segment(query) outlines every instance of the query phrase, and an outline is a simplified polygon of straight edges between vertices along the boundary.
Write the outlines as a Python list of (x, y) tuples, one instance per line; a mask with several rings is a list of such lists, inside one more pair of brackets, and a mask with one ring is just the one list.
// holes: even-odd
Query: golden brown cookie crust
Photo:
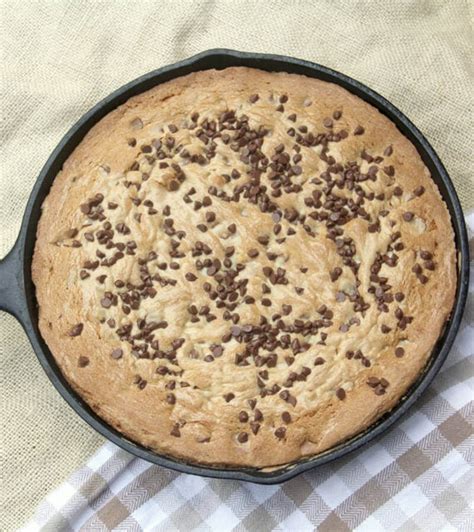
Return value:
[[(65, 163), (43, 205), (32, 268), (39, 306), (40, 330), (68, 382), (102, 418), (129, 438), (161, 453), (206, 465), (274, 467), (323, 451), (362, 431), (396, 404), (421, 372), (452, 308), (457, 280), (453, 232), (447, 208), (415, 148), (384, 115), (337, 85), (296, 75), (241, 68), (194, 73), (159, 86), (129, 100), (95, 125)], [(240, 186), (239, 201), (228, 201)]]

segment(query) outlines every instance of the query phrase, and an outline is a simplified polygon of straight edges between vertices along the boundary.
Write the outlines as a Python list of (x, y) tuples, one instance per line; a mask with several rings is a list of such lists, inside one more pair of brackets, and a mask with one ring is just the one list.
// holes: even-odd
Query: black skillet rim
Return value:
[[(404, 414), (428, 387), (446, 359), (460, 325), (468, 289), (469, 263), (467, 232), (461, 207), (452, 182), (436, 153), (421, 133), (408, 118), (382, 96), (350, 77), (318, 64), (285, 56), (243, 52), (225, 49), (212, 49), (146, 74), (122, 86), (97, 104), (77, 121), (54, 150), (40, 173), (29, 198), (22, 222), (19, 236), (12, 250), (0, 264), (0, 272), (5, 280), (0, 283), (0, 308), (14, 315), (21, 323), (46, 374), (67, 403), (91, 426), (106, 438), (134, 455), (155, 464), (180, 472), (208, 477), (248, 481), (263, 484), (274, 484), (286, 481), (304, 472), (346, 455), (382, 434)], [(41, 204), (64, 161), (91, 127), (105, 115), (132, 96), (171, 79), (196, 71), (214, 68), (220, 69), (228, 66), (247, 66), (272, 71), (284, 71), (302, 74), (332, 82), (342, 86), (376, 107), (393, 121), (404, 135), (408, 137), (418, 150), (438, 186), (451, 214), (458, 253), (458, 284), (453, 311), (423, 373), (397, 405), (365, 431), (323, 453), (270, 472), (249, 468), (214, 468), (186, 462), (158, 454), (127, 439), (93, 412), (66, 382), (39, 332), (37, 324), (37, 308), (30, 268)]]

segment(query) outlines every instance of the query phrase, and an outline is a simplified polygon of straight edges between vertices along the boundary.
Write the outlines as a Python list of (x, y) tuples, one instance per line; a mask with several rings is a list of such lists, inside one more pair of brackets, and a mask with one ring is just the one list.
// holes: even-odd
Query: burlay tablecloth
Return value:
[[(287, 54), (319, 62), (361, 80), (392, 101), (418, 125), (440, 155), (454, 181), (465, 210), (474, 208), (473, 177), (473, 3), (469, 0), (394, 1), (320, 0), (114, 0), (0, 0), (1, 106), (0, 141), (0, 257), (13, 245), (28, 195), (44, 161), (69, 127), (90, 107), (114, 89), (141, 74), (209, 48), (220, 47)], [(331, 530), (470, 530), (472, 500), (472, 378), (474, 299), (471, 293), (462, 330), (442, 372), (418, 404), (385, 436), (353, 455), (276, 487), (204, 479), (174, 473), (137, 460), (109, 444), (77, 417), (50, 385), (19, 325), (9, 315), (0, 315), (0, 443), (1, 471), (0, 530), (28, 529), (67, 530), (73, 529), (170, 530)]]

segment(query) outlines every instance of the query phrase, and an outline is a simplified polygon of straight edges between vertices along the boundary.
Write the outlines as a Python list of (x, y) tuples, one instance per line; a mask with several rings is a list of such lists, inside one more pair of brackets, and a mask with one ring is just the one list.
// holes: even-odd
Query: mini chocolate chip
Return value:
[(211, 350), (214, 356), (214, 357), (218, 357), (222, 356), (224, 350), (222, 346), (218, 345), (215, 345)]
[(336, 392), (336, 395), (339, 400), (344, 400), (346, 397), (346, 393), (344, 389), (342, 388), (338, 388)]
[(113, 302), (112, 299), (111, 299), (107, 297), (103, 297), (100, 301), (102, 307), (107, 309), (111, 307)]
[(111, 353), (111, 357), (116, 360), (122, 358), (123, 354), (123, 350), (120, 348), (114, 348)]
[(402, 292), (397, 292), (395, 295), (395, 300), (398, 302), (400, 302), (404, 300), (405, 296)]
[(255, 436), (258, 433), (260, 426), (258, 423), (252, 422), (251, 421), (250, 426), (252, 431)]
[(279, 395), (283, 400), (288, 401), (290, 394), (287, 390), (282, 390)]
[(244, 432), (240, 432), (237, 438), (239, 443), (246, 443), (248, 440), (248, 433)]
[(377, 221), (376, 223), (368, 225), (368, 229), (369, 233), (375, 233), (379, 231), (380, 231), (380, 223)]
[(89, 203), (85, 203), (80, 205), (80, 209), (83, 214), (89, 214), (91, 211), (91, 207)]
[(248, 413), (244, 411), (240, 411), (239, 416), (239, 421), (243, 423), (247, 422), (249, 418)]
[(193, 282), (197, 280), (197, 276), (191, 272), (189, 272), (185, 274), (185, 277), (188, 281)]
[(317, 357), (314, 362), (315, 367), (316, 366), (321, 365), (325, 363), (325, 359), (321, 357)]
[(281, 213), (277, 212), (279, 211), (274, 211), (272, 214), (272, 219), (274, 223), (276, 223), (280, 222), (281, 218)]
[(176, 423), (173, 427), (173, 428), (169, 434), (175, 437), (180, 437), (181, 435), (179, 428), (179, 424)]
[(400, 358), (404, 356), (405, 352), (403, 348), (402, 347), (398, 347), (395, 349), (395, 353), (396, 357)]
[(216, 214), (213, 212), (207, 212), (205, 216), (206, 220), (207, 223), (211, 223), (215, 221), (216, 219)]
[(258, 250), (254, 248), (253, 248), (248, 251), (248, 255), (250, 258), (254, 258), (258, 256), (259, 254)]
[(388, 166), (384, 167), (383, 168), (384, 173), (390, 177), (393, 177), (395, 174), (395, 170), (392, 164)]
[(404, 314), (403, 313), (403, 312), (401, 308), (397, 308), (395, 311), (395, 315), (398, 320), (402, 319)]
[(295, 165), (291, 167), (291, 169), (295, 175), (300, 175), (302, 174), (302, 170), (301, 166), (297, 165)]
[(254, 103), (258, 101), (259, 97), (259, 95), (257, 94), (252, 94), (249, 98), (250, 103)]
[(274, 433), (277, 438), (279, 439), (283, 439), (285, 437), (286, 431), (286, 427), (280, 427), (276, 429)]
[(423, 195), (425, 191), (425, 188), (422, 186), (420, 186), (416, 188), (413, 193), (414, 193), (415, 196), (419, 197)]
[(415, 215), (411, 212), (409, 211), (405, 211), (407, 212), (403, 213), (403, 219), (408, 222), (412, 220), (414, 216)]
[(339, 278), (342, 273), (342, 269), (339, 267), (335, 267), (330, 273), (330, 277), (332, 282), (334, 282)]
[(235, 398), (235, 394), (231, 392), (224, 395), (224, 398), (226, 402), (230, 402), (231, 400)]
[(69, 336), (74, 337), (81, 335), (81, 334), (83, 330), (83, 324), (81, 323), (74, 325), (69, 332)]
[(362, 135), (365, 131), (365, 130), (362, 126), (358, 125), (355, 129), (353, 133), (355, 135)]
[(78, 367), (83, 368), (87, 366), (88, 366), (90, 361), (88, 357), (84, 356), (80, 356), (78, 359)]
[(283, 421), (283, 422), (288, 424), (291, 423), (292, 419), (290, 413), (286, 411), (282, 413), (281, 417)]
[(232, 336), (237, 337), (241, 334), (241, 328), (238, 326), (235, 325), (231, 327), (231, 332)]

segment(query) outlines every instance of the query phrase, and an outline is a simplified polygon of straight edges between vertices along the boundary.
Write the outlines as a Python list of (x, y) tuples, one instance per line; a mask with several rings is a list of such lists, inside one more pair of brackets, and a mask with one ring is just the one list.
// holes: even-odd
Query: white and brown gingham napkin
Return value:
[[(64, 530), (191, 531), (259, 531), (281, 530), (302, 532), (316, 529), (321, 532), (358, 531), (473, 531), (473, 448), (474, 408), (472, 382), (474, 354), (474, 283), (472, 274), (468, 304), (462, 325), (453, 348), (439, 375), (417, 404), (383, 437), (347, 457), (303, 474), (279, 486), (264, 486), (236, 481), (214, 480), (173, 472), (137, 459), (110, 443), (106, 444), (80, 469), (46, 498), (24, 530)], [(474, 251), (474, 212), (466, 218), (471, 231), (471, 251)]]

